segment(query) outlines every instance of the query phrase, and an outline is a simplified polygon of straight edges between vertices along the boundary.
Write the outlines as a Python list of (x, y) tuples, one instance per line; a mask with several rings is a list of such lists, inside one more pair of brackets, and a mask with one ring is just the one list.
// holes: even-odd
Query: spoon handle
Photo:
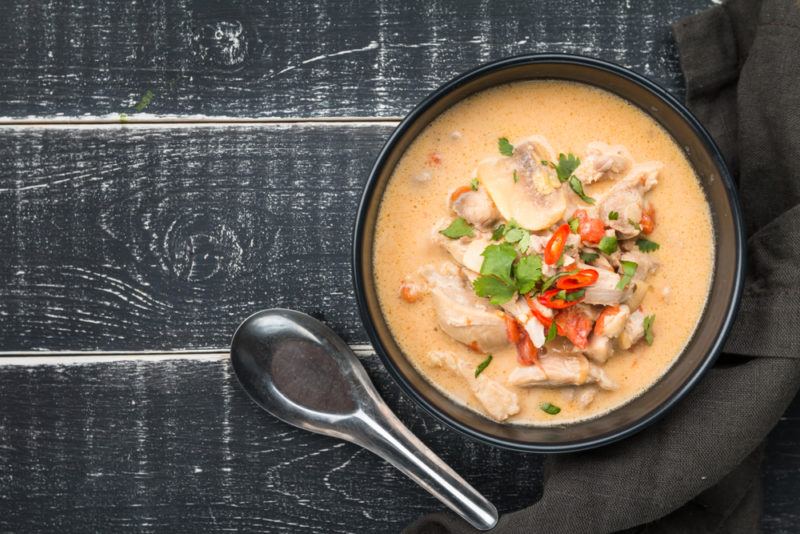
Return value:
[(496, 525), (498, 518), (497, 510), (490, 502), (454, 471), (410, 431), (384, 404), (378, 407), (376, 414), (368, 414), (363, 411), (359, 412), (358, 418), (365, 428), (358, 440), (359, 444), (386, 460), (479, 530), (489, 530)]

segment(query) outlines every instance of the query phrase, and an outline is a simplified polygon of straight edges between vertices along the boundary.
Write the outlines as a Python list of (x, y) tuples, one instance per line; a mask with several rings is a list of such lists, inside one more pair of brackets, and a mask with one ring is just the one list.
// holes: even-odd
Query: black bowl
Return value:
[[(355, 227), (353, 264), (355, 288), (361, 315), (372, 343), (390, 373), (407, 393), (428, 411), (448, 425), (478, 440), (501, 447), (534, 452), (564, 452), (593, 448), (624, 438), (646, 427), (676, 404), (699, 380), (716, 359), (734, 319), (743, 283), (745, 248), (742, 219), (732, 179), (719, 151), (708, 133), (687, 109), (656, 84), (620, 66), (593, 59), (568, 55), (529, 55), (509, 58), (479, 67), (450, 81), (431, 94), (401, 122), (379, 154), (365, 188)], [(429, 383), (405, 357), (392, 335), (382, 314), (373, 281), (373, 235), (381, 197), (396, 164), (413, 139), (435, 118), (455, 103), (472, 94), (490, 87), (515, 81), (533, 79), (558, 79), (579, 82), (607, 90), (638, 106), (664, 127), (684, 150), (699, 178), (710, 206), (716, 242), (716, 257), (709, 299), (695, 333), (671, 369), (653, 386), (634, 400), (598, 418), (556, 427), (542, 427), (502, 424), (490, 420), (450, 400)]]

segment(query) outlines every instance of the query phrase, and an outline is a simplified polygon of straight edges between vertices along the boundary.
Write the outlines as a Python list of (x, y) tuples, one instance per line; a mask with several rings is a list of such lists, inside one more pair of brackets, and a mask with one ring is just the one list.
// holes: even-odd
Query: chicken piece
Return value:
[(639, 309), (631, 314), (623, 330), (618, 339), (618, 343), (621, 349), (625, 350), (629, 349), (644, 336), (644, 324), (645, 314)]
[[(585, 295), (583, 302), (587, 304), (603, 305), (607, 306), (616, 305), (623, 301), (627, 295), (626, 291), (616, 289), (621, 277), (615, 272), (604, 269), (595, 269), (598, 274), (598, 279), (594, 284), (586, 288)], [(592, 268), (583, 264), (578, 264), (579, 269)]]
[(474, 349), (485, 351), (497, 349), (507, 345), (505, 323), (501, 312), (491, 307), (487, 300), (476, 296), (461, 274), (450, 269), (443, 272), (435, 269), (425, 271), (427, 281), (431, 288), (431, 293), (438, 322), (441, 329), (452, 338)]
[[(634, 237), (640, 233), (641, 229), (636, 227), (641, 223), (644, 206), (644, 195), (656, 185), (658, 174), (662, 166), (659, 162), (650, 162), (634, 166), (629, 173), (606, 192), (598, 203), (598, 210), (606, 225), (618, 232), (623, 239)], [(614, 220), (609, 219), (609, 213), (614, 212), (618, 215)]]
[(630, 315), (630, 310), (629, 306), (623, 304), (618, 306), (609, 306), (604, 309), (598, 318), (594, 329), (594, 333), (599, 336), (604, 336), (610, 339), (615, 338), (620, 335), (624, 328)]
[(444, 351), (431, 351), (428, 356), (431, 363), (440, 367), (449, 369), (454, 372), (458, 373), (469, 386), (472, 392), (489, 416), (498, 421), (503, 421), (520, 411), (517, 394), (510, 390), (497, 381), (483, 374), (475, 378), (475, 368), (466, 359), (455, 356), (452, 352)]
[(593, 361), (602, 364), (606, 362), (613, 352), (610, 339), (607, 336), (599, 335), (593, 333), (590, 338), (588, 346), (583, 352), (589, 358)]
[(464, 191), (456, 190), (451, 197), (451, 207), (455, 213), (477, 228), (488, 229), (499, 219), (500, 215), (491, 199), (484, 188), (480, 187), (475, 191), (468, 187)]
[(501, 215), (507, 220), (513, 219), (522, 227), (532, 231), (545, 229), (561, 219), (566, 208), (566, 195), (553, 169), (547, 165), (542, 165), (542, 161), (552, 161), (554, 157), (553, 150), (542, 136), (533, 136), (518, 142), (511, 157), (501, 157), (484, 160), (479, 164), (476, 172), (481, 184), (485, 186)]
[(631, 261), (637, 264), (637, 269), (634, 275), (633, 280), (637, 281), (644, 280), (657, 269), (659, 265), (658, 261), (653, 258), (651, 254), (641, 252), (637, 250), (635, 250), (623, 253), (619, 258), (624, 261)]
[(621, 145), (609, 145), (603, 142), (595, 141), (587, 145), (586, 153), (579, 166), (574, 173), (585, 186), (605, 178), (613, 179), (628, 171), (633, 163), (632, 157), (626, 148)]
[(581, 354), (568, 354), (551, 352), (540, 356), (540, 365), (535, 365), (515, 368), (509, 376), (508, 381), (511, 385), (522, 387), (538, 386), (551, 387), (590, 384), (598, 384), (602, 389), (615, 390), (617, 386), (600, 367), (590, 362)]
[(491, 243), (490, 235), (486, 234), (478, 234), (473, 238), (463, 237), (459, 239), (450, 239), (442, 235), (437, 231), (434, 239), (441, 244), (450, 254), (457, 263), (473, 272), (480, 272), (484, 257), (481, 255), (484, 251)]

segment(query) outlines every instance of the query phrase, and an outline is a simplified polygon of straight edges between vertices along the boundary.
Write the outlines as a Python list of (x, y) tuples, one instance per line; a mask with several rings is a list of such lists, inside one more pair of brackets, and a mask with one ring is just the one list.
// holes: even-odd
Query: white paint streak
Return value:
[(288, 66), (268, 77), (268, 79), (273, 78), (285, 73), (296, 69), (302, 66), (324, 60), (328, 58), (339, 56), (352, 54), (377, 49), (379, 46), (377, 41), (372, 41), (367, 45), (361, 48), (349, 49), (332, 53), (319, 55), (302, 61), (298, 64)]

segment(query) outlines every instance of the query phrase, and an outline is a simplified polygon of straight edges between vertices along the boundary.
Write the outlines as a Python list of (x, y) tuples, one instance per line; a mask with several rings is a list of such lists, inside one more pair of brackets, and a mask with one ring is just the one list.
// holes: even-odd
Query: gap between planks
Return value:
[[(0, 352), (0, 368), (4, 366), (74, 365), (136, 361), (152, 363), (174, 360), (209, 362), (227, 360), (229, 356), (229, 351), (218, 349), (209, 350), (146, 352), (103, 351), (52, 351)], [(368, 344), (351, 344), (350, 347), (358, 358), (368, 358), (374, 356), (375, 352), (372, 346)]]

